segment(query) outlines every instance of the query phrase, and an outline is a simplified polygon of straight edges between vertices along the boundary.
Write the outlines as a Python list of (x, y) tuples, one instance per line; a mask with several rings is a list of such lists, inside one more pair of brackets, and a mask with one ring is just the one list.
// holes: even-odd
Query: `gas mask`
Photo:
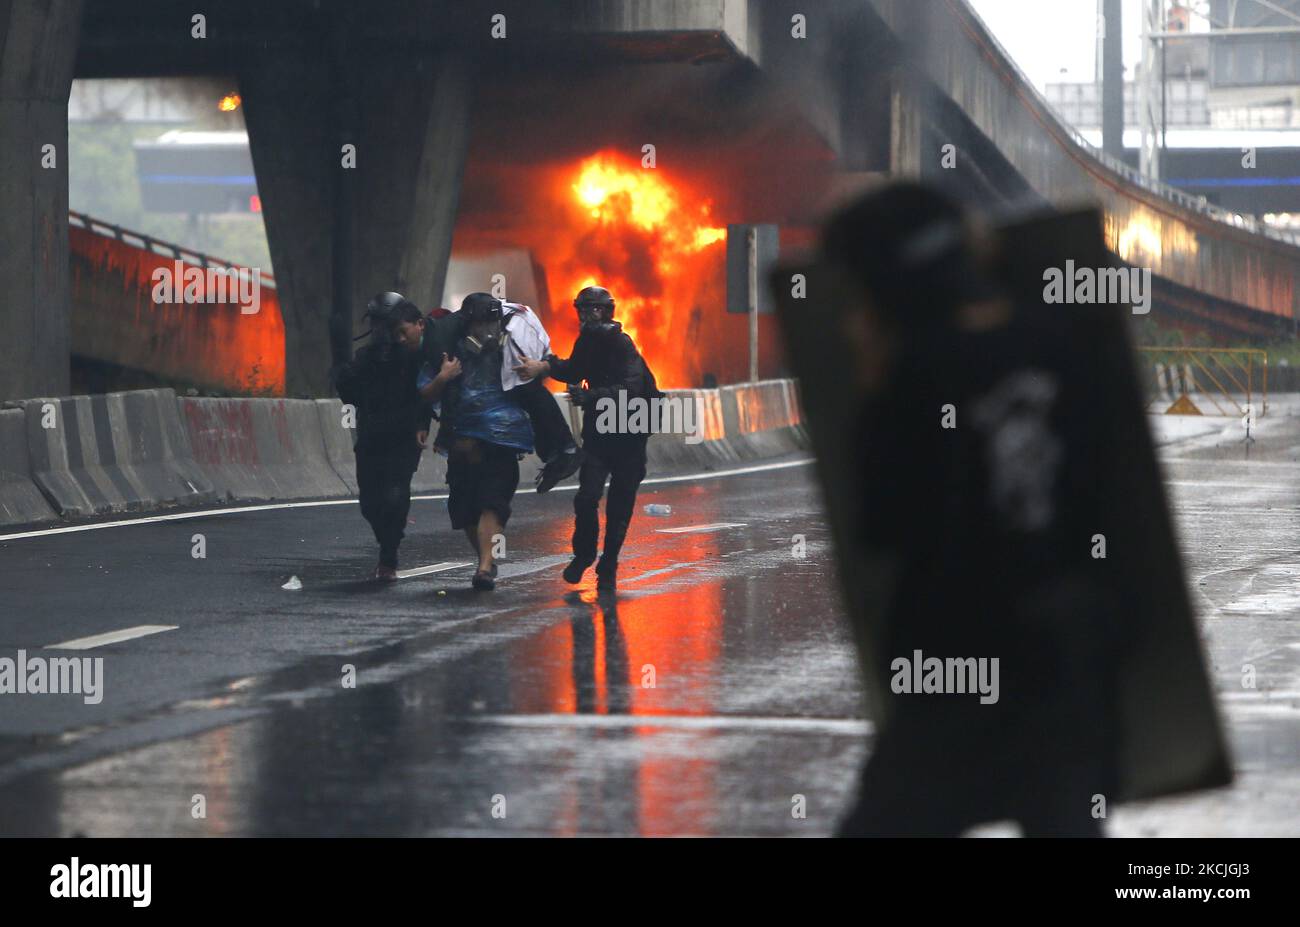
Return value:
[(477, 355), (501, 350), (504, 340), (500, 318), (489, 322), (475, 323), (472, 327), (470, 333), (460, 340), (460, 349), (467, 355)]
[(620, 330), (621, 326), (613, 320), (615, 308), (615, 301), (609, 291), (600, 286), (588, 286), (579, 292), (573, 304), (577, 312), (580, 328), (583, 333), (595, 335), (607, 335)]
[(599, 305), (584, 305), (578, 307), (578, 319), (581, 332), (589, 336), (606, 337), (621, 330), (621, 324), (612, 320), (612, 312), (608, 307)]
[(466, 335), (460, 340), (459, 347), (465, 356), (471, 356), (498, 351), (503, 347), (505, 336), (503, 324), (503, 309), (500, 301), (486, 293), (472, 293), (464, 299), (461, 311), (466, 314)]

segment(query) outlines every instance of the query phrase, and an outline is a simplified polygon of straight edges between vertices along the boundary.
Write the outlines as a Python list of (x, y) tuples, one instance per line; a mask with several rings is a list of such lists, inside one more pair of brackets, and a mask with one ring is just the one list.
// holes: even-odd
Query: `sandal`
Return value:
[(495, 578), (498, 572), (497, 565), (494, 563), (488, 571), (480, 570), (476, 571), (472, 579), (472, 585), (474, 589), (482, 591), (492, 591), (495, 587)]

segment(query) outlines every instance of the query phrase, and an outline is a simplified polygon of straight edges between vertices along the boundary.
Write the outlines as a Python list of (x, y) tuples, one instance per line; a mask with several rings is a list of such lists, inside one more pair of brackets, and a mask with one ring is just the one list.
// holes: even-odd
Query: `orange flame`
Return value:
[[(565, 179), (569, 195), (569, 228), (576, 234), (564, 237), (568, 253), (542, 255), (548, 271), (553, 306), (568, 307), (576, 293), (585, 286), (599, 285), (611, 290), (617, 302), (617, 318), (646, 356), (662, 387), (698, 386), (685, 341), (692, 311), (721, 311), (718, 279), (723, 265), (716, 245), (726, 239), (726, 228), (713, 225), (710, 201), (669, 180), (661, 170), (647, 168), (611, 152), (601, 152), (582, 161)], [(549, 252), (563, 247), (553, 238)]]

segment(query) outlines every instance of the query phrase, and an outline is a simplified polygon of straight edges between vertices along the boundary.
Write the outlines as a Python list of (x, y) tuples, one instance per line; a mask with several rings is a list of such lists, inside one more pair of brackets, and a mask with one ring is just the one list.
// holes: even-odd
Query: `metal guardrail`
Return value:
[[(121, 241), (125, 244), (166, 257), (203, 267), (222, 267), (241, 275), (255, 272), (252, 268), (214, 257), (199, 251), (161, 240), (70, 210), (69, 223), (74, 226)], [(261, 285), (275, 288), (274, 277), (265, 271), (257, 269)]]
[(1062, 127), (1072, 136), (1073, 140), (1110, 169), (1124, 176), (1126, 180), (1195, 212), (1232, 226), (1300, 247), (1300, 233), (1289, 232), (1275, 228), (1251, 216), (1238, 214), (1209, 203), (1205, 196), (1193, 196), (1175, 187), (1146, 177), (1126, 163), (1092, 145), (1074, 127), (1062, 123)]
[[(1166, 414), (1209, 414), (1262, 417), (1267, 413), (1268, 403), (1267, 383), (1268, 365), (1267, 352), (1261, 349), (1238, 348), (1138, 347), (1152, 365), (1158, 393), (1148, 401), (1147, 410), (1155, 402), (1173, 400)], [(1215, 408), (1215, 413), (1207, 413), (1199, 406), (1207, 403)], [(1256, 399), (1261, 404), (1255, 409)]]

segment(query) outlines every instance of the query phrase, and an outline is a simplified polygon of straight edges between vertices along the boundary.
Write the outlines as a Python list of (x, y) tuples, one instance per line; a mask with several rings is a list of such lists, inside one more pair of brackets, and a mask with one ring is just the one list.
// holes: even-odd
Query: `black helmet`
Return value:
[(607, 289), (597, 286), (587, 286), (580, 291), (574, 301), (574, 306), (578, 313), (581, 329), (591, 334), (606, 334), (618, 330), (619, 324), (612, 322), (616, 303)]
[(423, 317), (419, 309), (415, 304), (400, 293), (390, 291), (375, 295), (369, 300), (363, 313), (363, 318), (369, 320), (372, 327), (352, 340), (356, 341), (369, 335), (373, 335), (381, 341), (386, 341), (394, 324), (401, 321), (416, 321)]
[(403, 308), (408, 307), (418, 315), (420, 310), (408, 299), (400, 293), (390, 291), (377, 294), (368, 301), (363, 317), (382, 322), (400, 319), (402, 312), (409, 312)]
[(612, 318), (615, 307), (615, 300), (607, 289), (599, 286), (589, 286), (582, 289), (577, 295), (573, 304), (575, 308), (580, 310), (587, 307), (600, 307), (607, 320)]
[(503, 306), (501, 301), (487, 293), (475, 292), (466, 296), (462, 302), (460, 311), (466, 314), (467, 319), (472, 322), (500, 319), (503, 314)]

